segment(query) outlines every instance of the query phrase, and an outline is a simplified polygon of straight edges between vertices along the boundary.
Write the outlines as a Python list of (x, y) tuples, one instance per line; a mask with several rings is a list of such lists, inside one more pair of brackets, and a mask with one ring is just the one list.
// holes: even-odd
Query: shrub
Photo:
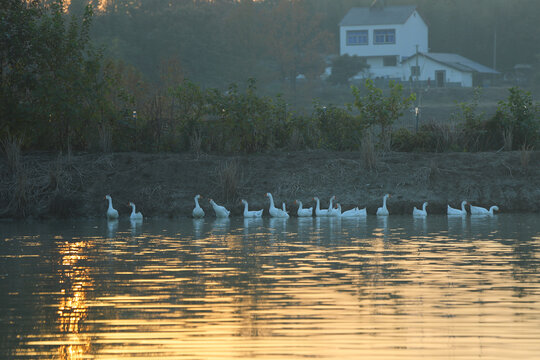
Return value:
[(320, 146), (328, 149), (341, 151), (344, 150), (358, 150), (360, 145), (364, 126), (358, 117), (356, 117), (346, 110), (331, 105), (327, 107), (316, 103), (315, 105), (314, 118), (317, 125), (320, 130)]
[(362, 97), (359, 89), (354, 86), (351, 87), (353, 95), (355, 99), (353, 105), (359, 110), (361, 119), (369, 127), (376, 125), (380, 126), (380, 139), (379, 143), (385, 150), (389, 150), (391, 145), (390, 141), (391, 129), (392, 125), (399, 117), (403, 115), (403, 111), (416, 99), (414, 92), (407, 97), (402, 97), (403, 87), (401, 84), (391, 81), (389, 83), (389, 96), (384, 95), (382, 89), (376, 87), (371, 79), (367, 79), (365, 83), (367, 94)]
[(516, 87), (509, 88), (510, 95), (506, 101), (500, 101), (497, 111), (497, 118), (502, 129), (502, 135), (507, 149), (509, 150), (522, 148), (525, 145), (533, 145), (537, 143), (540, 137), (540, 122), (538, 118), (538, 106), (533, 103), (531, 93), (520, 89)]

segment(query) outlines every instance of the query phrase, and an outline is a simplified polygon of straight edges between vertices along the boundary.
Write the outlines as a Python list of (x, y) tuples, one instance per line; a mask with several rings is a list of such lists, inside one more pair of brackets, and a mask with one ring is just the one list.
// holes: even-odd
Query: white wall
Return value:
[[(428, 30), (427, 26), (415, 10), (405, 23), (406, 24), (392, 25), (353, 26), (344, 26), (340, 27), (340, 56), (345, 54), (370, 57), (375, 56), (399, 55), (401, 57), (406, 57), (414, 55), (416, 51), (416, 46), (418, 43), (420, 52), (428, 52)], [(374, 37), (374, 29), (396, 29), (396, 40), (395, 44), (388, 44), (376, 45), (373, 43)], [(346, 41), (346, 33), (351, 30), (368, 30), (368, 45), (359, 45), (347, 46)]]
[[(446, 70), (446, 76), (445, 83), (458, 83), (465, 87), (472, 87), (473, 85), (471, 72), (463, 72), (453, 68), (426, 58), (421, 55), (418, 59), (418, 65), (420, 68), (420, 75), (417, 80), (424, 81), (430, 80), (431, 86), (435, 87), (437, 85), (435, 72), (439, 70)], [(416, 59), (410, 59), (402, 64), (403, 76), (403, 80), (408, 80), (411, 74), (411, 67), (416, 65)]]

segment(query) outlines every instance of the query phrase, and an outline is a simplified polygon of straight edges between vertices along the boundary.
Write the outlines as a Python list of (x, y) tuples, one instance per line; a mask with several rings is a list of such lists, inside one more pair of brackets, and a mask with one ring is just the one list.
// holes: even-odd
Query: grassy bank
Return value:
[[(317, 151), (280, 152), (234, 156), (224, 156), (187, 153), (144, 154), (140, 153), (86, 154), (63, 156), (48, 154), (31, 154), (23, 156), (10, 165), (4, 158), (0, 162), (0, 209), (2, 218), (30, 217), (34, 218), (103, 217), (107, 206), (104, 196), (110, 193), (121, 216), (129, 216), (128, 202), (132, 200), (147, 217), (177, 217), (190, 216), (193, 205), (193, 196), (198, 193), (228, 207), (236, 217), (241, 215), (240, 199), (245, 198), (252, 208), (268, 208), (265, 192), (271, 192), (278, 203), (285, 201), (292, 215), (296, 210), (294, 199), (302, 200), (305, 206), (311, 206), (313, 196), (319, 196), (325, 206), (333, 194), (345, 210), (354, 206), (367, 207), (368, 214), (374, 214), (385, 193), (393, 194), (387, 205), (391, 214), (410, 214), (414, 206), (420, 206), (424, 200), (429, 202), (428, 212), (445, 214), (447, 204), (457, 207), (462, 200), (483, 206), (498, 205), (502, 212), (540, 212), (540, 151), (524, 151), (464, 153), (404, 153), (392, 152), (377, 155), (371, 169), (360, 152)], [(207, 201), (203, 200), (202, 205), (209, 217), (215, 216)]]

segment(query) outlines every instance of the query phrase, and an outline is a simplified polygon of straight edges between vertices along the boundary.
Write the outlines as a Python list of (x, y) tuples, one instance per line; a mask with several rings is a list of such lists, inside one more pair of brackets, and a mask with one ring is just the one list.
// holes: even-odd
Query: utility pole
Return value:
[(497, 43), (497, 38), (496, 27), (494, 29), (494, 36), (493, 53), (493, 68), (495, 71), (497, 66), (496, 61)]
[(419, 46), (420, 45), (416, 44), (416, 70), (416, 81), (418, 82), (420, 74), (419, 61), (418, 57), (419, 53), (418, 48), (419, 50)]

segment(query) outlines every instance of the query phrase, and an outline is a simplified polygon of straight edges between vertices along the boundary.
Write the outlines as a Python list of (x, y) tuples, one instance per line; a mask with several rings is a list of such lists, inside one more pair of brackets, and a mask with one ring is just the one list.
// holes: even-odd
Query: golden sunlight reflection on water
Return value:
[[(138, 358), (161, 359), (298, 359), (308, 357), (327, 359), (409, 359), (428, 358), (535, 359), (540, 352), (540, 302), (539, 267), (540, 229), (533, 214), (525, 219), (508, 215), (485, 219), (433, 217), (418, 219), (400, 217), (356, 219), (212, 219), (147, 220), (142, 224), (119, 223), (95, 226), (88, 221), (69, 224), (36, 224), (34, 228), (14, 229), (6, 236), (0, 257), (9, 264), (0, 280), (9, 295), (0, 321), (16, 325), (2, 331), (6, 340), (1, 343), (13, 358), (99, 359)], [(33, 283), (31, 290), (19, 284), (4, 285), (18, 279)]]

